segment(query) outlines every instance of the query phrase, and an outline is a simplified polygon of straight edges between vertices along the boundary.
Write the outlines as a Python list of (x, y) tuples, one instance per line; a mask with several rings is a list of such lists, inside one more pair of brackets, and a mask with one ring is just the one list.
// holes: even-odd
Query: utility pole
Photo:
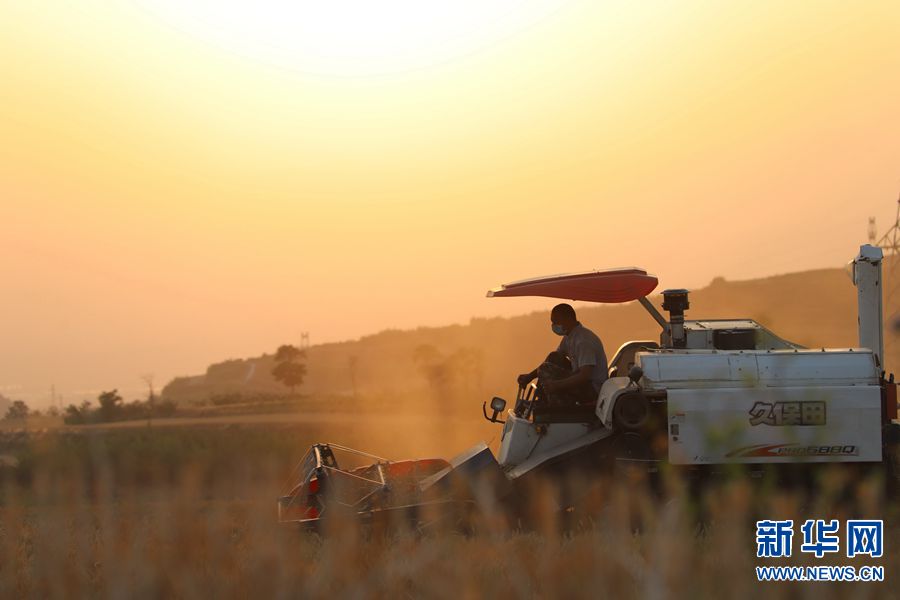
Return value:
[(305, 332), (301, 332), (300, 349), (305, 350), (310, 347), (310, 340), (308, 331), (303, 331)]

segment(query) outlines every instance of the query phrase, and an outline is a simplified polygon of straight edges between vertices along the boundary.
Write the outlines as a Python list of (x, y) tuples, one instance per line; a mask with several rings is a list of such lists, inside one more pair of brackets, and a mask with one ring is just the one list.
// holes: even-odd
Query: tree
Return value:
[(302, 364), (293, 362), (280, 362), (273, 368), (272, 373), (273, 377), (278, 381), (289, 387), (293, 395), (296, 386), (301, 384), (307, 372), (306, 366)]
[(81, 413), (78, 407), (73, 404), (69, 404), (65, 409), (63, 419), (64, 423), (69, 424), (79, 424), (83, 422), (83, 418)]
[(140, 376), (141, 378), (148, 386), (148, 397), (147, 402), (149, 409), (147, 412), (148, 420), (148, 426), (152, 426), (152, 419), (154, 411), (155, 398), (153, 385), (154, 379), (154, 375), (151, 373)]
[(436, 347), (430, 344), (421, 344), (414, 349), (413, 356), (413, 361), (421, 368), (424, 366), (433, 364), (440, 361), (443, 357)]
[(274, 359), (276, 363), (291, 362), (295, 362), (301, 358), (305, 357), (304, 351), (299, 349), (292, 345), (281, 345), (277, 350)]
[(301, 384), (307, 372), (306, 366), (297, 362), (300, 358), (306, 357), (304, 351), (299, 349), (292, 345), (282, 345), (277, 349), (274, 360), (276, 364), (271, 373), (274, 378), (291, 389), (291, 393), (293, 394), (297, 385)]
[(4, 418), (8, 420), (19, 420), (27, 418), (29, 414), (29, 409), (26, 403), (20, 400), (16, 400), (10, 405)]
[(454, 398), (468, 398), (481, 393), (483, 374), (483, 355), (480, 349), (468, 347), (459, 348), (447, 356), (443, 354), (431, 344), (424, 344), (415, 348), (413, 355), (413, 361), (421, 374), (425, 377), (433, 391), (441, 401), (448, 401)]
[(413, 360), (421, 374), (425, 377), (436, 396), (442, 401), (448, 400), (450, 393), (449, 386), (452, 375), (448, 362), (437, 348), (430, 344), (422, 344), (415, 348), (413, 355)]
[(85, 400), (78, 406), (71, 404), (66, 407), (63, 419), (64, 423), (69, 424), (82, 424), (88, 422), (90, 419), (91, 414), (90, 401)]
[(469, 398), (482, 394), (483, 384), (483, 351), (479, 348), (461, 347), (448, 357), (447, 362), (460, 384), (458, 392)]
[(114, 420), (121, 408), (123, 398), (117, 393), (117, 389), (110, 391), (102, 392), (98, 397), (100, 417), (103, 422)]
[(12, 400), (9, 399), (1, 394), (0, 395), (0, 413), (4, 413), (12, 404)]

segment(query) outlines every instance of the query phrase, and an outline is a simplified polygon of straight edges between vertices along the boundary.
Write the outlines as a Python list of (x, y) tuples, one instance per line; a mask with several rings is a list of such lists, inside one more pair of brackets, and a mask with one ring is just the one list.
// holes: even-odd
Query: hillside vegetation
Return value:
[[(299, 391), (309, 396), (342, 398), (347, 406), (355, 398), (365, 398), (365, 403), (381, 406), (409, 403), (432, 405), (436, 402), (475, 405), (495, 394), (513, 395), (516, 375), (535, 366), (559, 340), (549, 329), (549, 310), (556, 301), (547, 298), (547, 310), (510, 318), (473, 318), (468, 324), (421, 328), (406, 331), (388, 330), (353, 341), (316, 345), (306, 351), (307, 376)], [(703, 288), (691, 291), (688, 318), (753, 318), (788, 340), (810, 347), (854, 347), (858, 345), (856, 291), (845, 269), (833, 268), (781, 275), (746, 281), (727, 281), (719, 277)], [(163, 397), (181, 403), (208, 403), (227, 394), (263, 398), (285, 393), (287, 389), (272, 378), (273, 354), (260, 357), (224, 361), (210, 366), (204, 375), (174, 379), (163, 391)], [(615, 305), (577, 305), (580, 320), (599, 334), (610, 357), (622, 342), (638, 339), (659, 339), (659, 327), (638, 303)], [(900, 365), (900, 347), (894, 343), (890, 317), (895, 313), (900, 290), (893, 294), (892, 264), (885, 264), (884, 273), (887, 370)], [(659, 308), (661, 296), (650, 297)]]

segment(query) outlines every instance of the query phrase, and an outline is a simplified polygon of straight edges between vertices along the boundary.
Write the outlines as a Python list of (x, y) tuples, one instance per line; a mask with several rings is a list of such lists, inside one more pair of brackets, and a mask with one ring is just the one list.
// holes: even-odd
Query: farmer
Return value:
[[(549, 355), (546, 362), (528, 373), (519, 375), (517, 380), (520, 386), (525, 386), (536, 377), (550, 404), (588, 404), (596, 402), (601, 387), (608, 375), (608, 365), (603, 345), (599, 337), (577, 320), (576, 313), (571, 305), (563, 303), (555, 306), (551, 312), (551, 328), (554, 333), (563, 337), (556, 352)], [(562, 364), (560, 358), (567, 358), (572, 368), (567, 372), (560, 373), (555, 377), (550, 374), (554, 371), (548, 364), (558, 366)]]

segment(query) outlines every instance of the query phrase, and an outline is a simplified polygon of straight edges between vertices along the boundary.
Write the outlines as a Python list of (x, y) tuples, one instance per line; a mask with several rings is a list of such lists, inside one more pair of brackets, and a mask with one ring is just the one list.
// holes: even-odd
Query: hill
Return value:
[[(510, 395), (515, 388), (515, 375), (534, 367), (559, 340), (549, 329), (549, 309), (555, 302), (548, 298), (548, 310), (509, 318), (473, 318), (468, 324), (421, 328), (406, 331), (388, 330), (352, 341), (317, 345), (307, 349), (308, 378), (300, 388), (306, 395), (364, 398), (366, 403), (388, 407), (408, 402), (433, 407), (435, 401), (452, 404), (462, 401), (475, 404), (495, 394)], [(755, 319), (786, 339), (810, 347), (857, 347), (856, 291), (845, 269), (823, 269), (742, 281), (728, 281), (717, 277), (708, 286), (691, 292), (688, 318), (716, 318), (745, 317)], [(225, 361), (210, 366), (205, 375), (176, 378), (163, 389), (163, 397), (182, 403), (203, 403), (223, 394), (251, 396), (283, 394), (286, 389), (271, 378), (273, 355)], [(659, 327), (638, 303), (615, 305), (578, 305), (579, 320), (599, 334), (610, 357), (625, 340), (659, 338)], [(899, 365), (900, 350), (887, 333), (886, 350), (888, 367)], [(897, 299), (885, 294), (885, 317), (895, 313)], [(885, 264), (885, 290), (892, 290), (892, 267)], [(659, 295), (650, 298), (658, 306), (662, 303)]]

